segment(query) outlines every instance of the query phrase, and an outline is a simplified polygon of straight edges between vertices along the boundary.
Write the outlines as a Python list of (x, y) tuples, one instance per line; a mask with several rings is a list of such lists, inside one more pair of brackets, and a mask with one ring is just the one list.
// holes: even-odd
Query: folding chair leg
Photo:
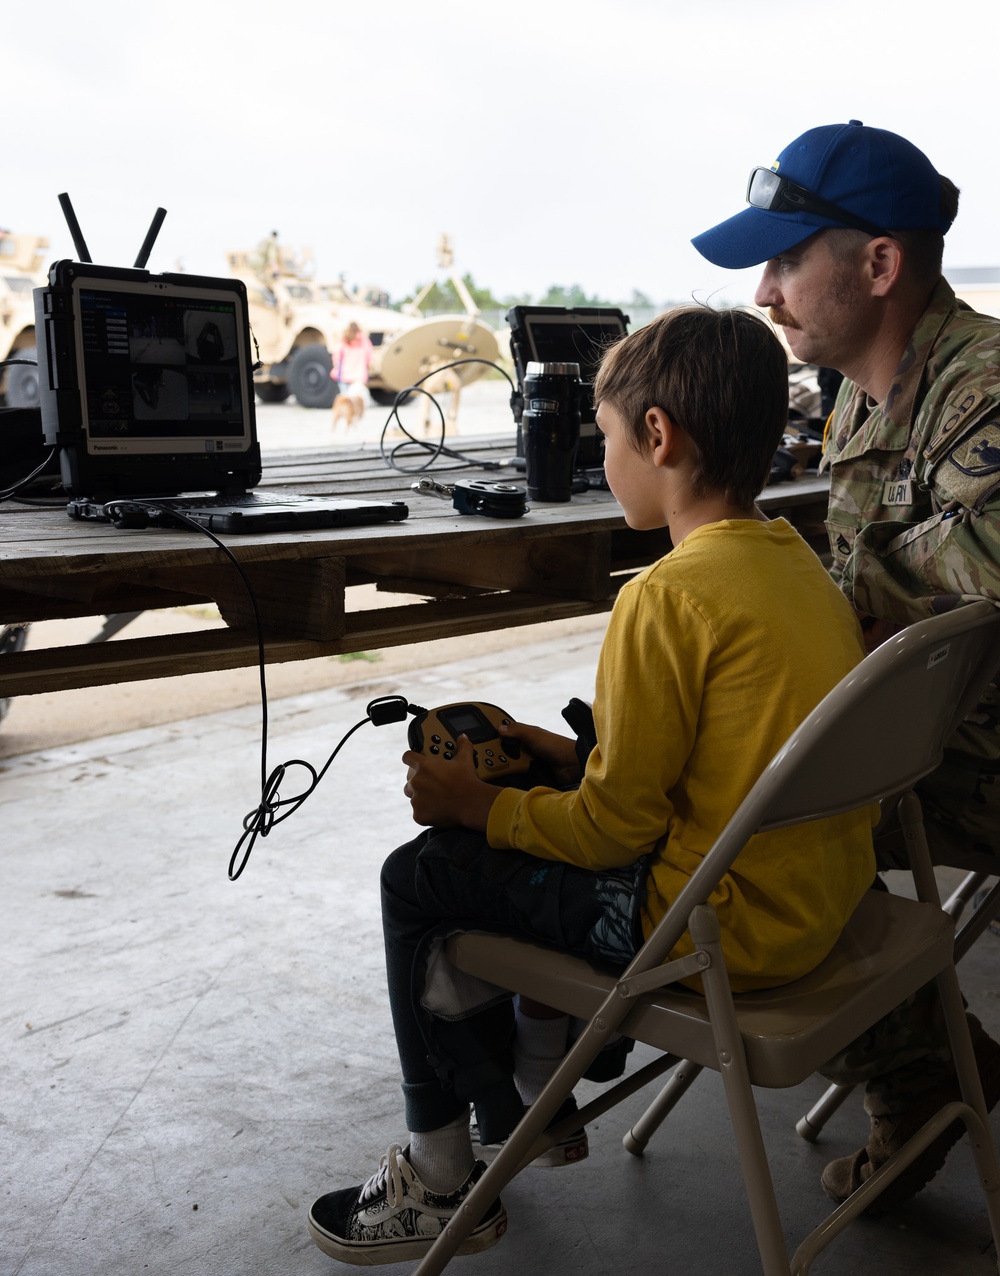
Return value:
[[(953, 964), (937, 976), (936, 982), (943, 1010), (953, 1060), (963, 1102), (977, 1120), (972, 1125), (966, 1120), (971, 1148), (985, 1197), (995, 1249), (1000, 1253), (1000, 1165), (989, 1124), (989, 1118), (956, 969)], [(911, 791), (904, 795), (899, 805), (899, 819), (906, 839), (919, 897), (940, 904), (920, 812), (919, 799)]]
[(970, 872), (955, 889), (942, 905), (942, 910), (957, 920), (961, 915), (965, 908), (974, 898), (977, 892), (987, 879), (986, 873)]
[(979, 1128), (966, 1122), (970, 1145), (985, 1198), (995, 1248), (1000, 1254), (1000, 1165), (989, 1125), (989, 1118), (969, 1030), (966, 1012), (955, 971), (953, 967), (939, 975), (936, 982), (943, 1005), (952, 1054), (958, 1076), (963, 1103), (979, 1118)]
[(647, 1109), (623, 1137), (623, 1147), (633, 1155), (641, 1156), (650, 1139), (682, 1096), (702, 1070), (702, 1066), (684, 1060), (679, 1063), (667, 1083)]
[[(796, 1132), (806, 1141), (815, 1142), (829, 1120), (856, 1087), (851, 1085), (841, 1086), (833, 1083), (816, 1104), (796, 1123)], [(960, 930), (956, 939), (955, 960), (959, 961), (989, 924), (1000, 907), (1000, 883), (996, 884), (984, 902)], [(988, 877), (985, 873), (970, 872), (942, 905), (942, 910), (957, 920)]]
[(691, 911), (690, 932), (697, 949), (707, 952), (712, 961), (702, 976), (704, 992), (714, 1032), (716, 1046), (764, 1276), (789, 1276), (791, 1269), (743, 1047), (722, 955), (719, 922), (714, 910), (702, 904)]
[(439, 1276), (494, 1199), (536, 1153), (535, 1147), (561, 1104), (631, 1008), (627, 1000), (612, 990), (594, 1018), (571, 1048), (537, 1099), (527, 1110), (523, 1118), (466, 1198), (459, 1212), (439, 1235), (414, 1272), (414, 1276)]
[(1000, 880), (993, 887), (961, 928), (956, 938), (955, 951), (955, 961), (959, 961), (973, 944), (992, 922), (1000, 909)]
[(827, 1121), (842, 1105), (856, 1087), (850, 1084), (842, 1085), (835, 1083), (828, 1088), (817, 1102), (797, 1123), (795, 1128), (800, 1137), (811, 1143), (817, 1140)]

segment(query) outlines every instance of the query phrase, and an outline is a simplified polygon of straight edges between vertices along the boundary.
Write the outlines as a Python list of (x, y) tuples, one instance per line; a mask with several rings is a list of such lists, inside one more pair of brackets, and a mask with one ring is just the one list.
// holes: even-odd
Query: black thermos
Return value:
[(557, 502), (570, 500), (580, 428), (581, 383), (580, 368), (576, 362), (527, 362), (524, 380), (524, 407), (521, 424), (528, 496), (534, 500)]

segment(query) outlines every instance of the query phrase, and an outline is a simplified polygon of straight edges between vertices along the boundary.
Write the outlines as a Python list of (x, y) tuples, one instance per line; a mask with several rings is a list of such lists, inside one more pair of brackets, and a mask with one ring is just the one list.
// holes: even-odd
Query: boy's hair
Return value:
[(693, 480), (696, 496), (719, 492), (738, 507), (749, 508), (766, 484), (788, 417), (788, 361), (783, 347), (765, 318), (752, 312), (695, 305), (670, 310), (618, 342), (604, 354), (594, 385), (594, 403), (606, 402), (622, 415), (630, 442), (642, 454), (649, 448), (644, 416), (650, 408), (659, 407), (691, 437), (699, 456)]

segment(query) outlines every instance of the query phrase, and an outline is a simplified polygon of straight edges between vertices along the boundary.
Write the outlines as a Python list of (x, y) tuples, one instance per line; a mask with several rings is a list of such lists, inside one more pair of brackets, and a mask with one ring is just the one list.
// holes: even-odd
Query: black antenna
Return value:
[(58, 197), (80, 261), (86, 263), (91, 263), (92, 259), (85, 241), (68, 194), (63, 192)]
[(163, 221), (166, 215), (166, 210), (158, 206), (144, 241), (134, 264), (135, 268), (144, 268), (156, 239)]

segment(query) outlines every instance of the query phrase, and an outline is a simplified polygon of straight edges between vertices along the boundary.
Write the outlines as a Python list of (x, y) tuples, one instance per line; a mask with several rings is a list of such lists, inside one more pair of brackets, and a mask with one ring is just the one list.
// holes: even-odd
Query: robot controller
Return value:
[(474, 761), (479, 778), (490, 783), (511, 784), (526, 774), (532, 763), (531, 755), (513, 739), (500, 736), (500, 726), (511, 726), (512, 719), (496, 705), (482, 702), (466, 703), (451, 704), (418, 714), (408, 725), (408, 742), (411, 750), (449, 760), (455, 755), (459, 735), (465, 734), (474, 746)]

